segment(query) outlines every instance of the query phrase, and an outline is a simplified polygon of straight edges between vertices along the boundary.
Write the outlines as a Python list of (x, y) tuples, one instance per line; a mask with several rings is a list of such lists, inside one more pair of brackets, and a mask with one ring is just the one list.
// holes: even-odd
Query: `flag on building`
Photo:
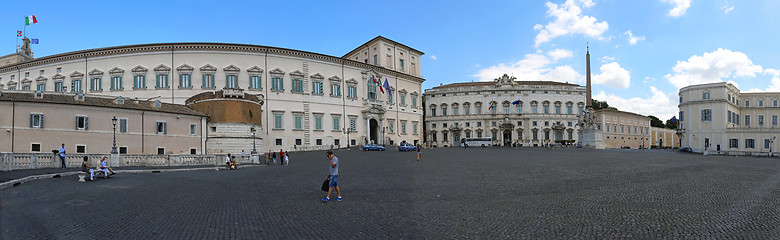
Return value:
[(514, 105), (519, 105), (520, 104), (520, 100), (517, 100), (511, 103)]
[(495, 102), (491, 102), (489, 107), (488, 110), (490, 110), (495, 107)]
[(22, 36), (22, 31), (17, 31), (17, 37)]
[(677, 124), (678, 120), (677, 120), (676, 116), (673, 116), (670, 120), (673, 124)]
[(37, 39), (31, 39), (31, 44), (38, 44), (39, 42), (39, 40)]
[(384, 88), (387, 90), (388, 94), (390, 94), (392, 97), (392, 94), (389, 83), (386, 77), (383, 87)]
[(32, 24), (37, 23), (37, 18), (33, 15), (29, 15), (31, 16), (26, 16), (25, 19), (25, 26)]

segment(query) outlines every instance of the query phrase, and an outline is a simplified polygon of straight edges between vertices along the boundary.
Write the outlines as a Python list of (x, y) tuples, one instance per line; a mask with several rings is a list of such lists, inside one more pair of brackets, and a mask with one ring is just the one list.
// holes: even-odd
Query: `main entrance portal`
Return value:
[(370, 133), (369, 136), (370, 143), (373, 143), (378, 144), (378, 137), (379, 129), (377, 120), (373, 119), (370, 119), (369, 124)]
[(511, 135), (511, 131), (509, 130), (505, 130), (503, 133), (503, 140), (504, 146), (510, 146), (512, 139), (511, 141), (512, 136)]

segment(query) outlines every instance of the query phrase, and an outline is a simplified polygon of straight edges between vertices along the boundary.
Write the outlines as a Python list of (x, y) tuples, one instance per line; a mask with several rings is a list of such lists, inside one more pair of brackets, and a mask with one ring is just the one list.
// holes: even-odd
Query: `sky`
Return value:
[(0, 32), (9, 37), (0, 38), (0, 55), (11, 54), (17, 45), (16, 30), (24, 30), (24, 16), (35, 15), (38, 23), (26, 27), (26, 36), (39, 39), (39, 44), (32, 47), (36, 57), (95, 48), (134, 44), (178, 42), (215, 42), (251, 44), (287, 48), (320, 53), (340, 57), (369, 40), (380, 35), (424, 52), (421, 65), (424, 89), (455, 82), (490, 81), (506, 73), (524, 81), (557, 81), (585, 85), (585, 46), (590, 48), (594, 100), (606, 101), (621, 110), (668, 119), (677, 113), (677, 94), (679, 89), (688, 85), (724, 81), (733, 83), (744, 92), (780, 91), (780, 33), (778, 26), (780, 18), (780, 0), (731, 1), (721, 0), (641, 0), (462, 1), (229, 1), (136, 1), (4, 1), (0, 14)]

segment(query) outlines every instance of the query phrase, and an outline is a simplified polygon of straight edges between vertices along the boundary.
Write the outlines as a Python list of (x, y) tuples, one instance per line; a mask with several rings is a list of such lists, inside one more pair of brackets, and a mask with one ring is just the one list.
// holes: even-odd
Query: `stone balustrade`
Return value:
[[(97, 166), (103, 156), (106, 156), (109, 165), (114, 168), (129, 167), (157, 167), (180, 166), (207, 165), (222, 166), (225, 162), (226, 155), (181, 155), (169, 154), (165, 155), (149, 154), (119, 154), (115, 155), (105, 154), (67, 154), (65, 159), (67, 167), (74, 168), (80, 168), (84, 156), (88, 157), (88, 164), (93, 167)], [(0, 153), (0, 171), (7, 171), (29, 169), (54, 168), (59, 168), (61, 165), (59, 156), (51, 153)], [(265, 164), (265, 158), (259, 154), (254, 155), (250, 154), (237, 154), (236, 161), (240, 164), (259, 164), (261, 159), (263, 164)]]

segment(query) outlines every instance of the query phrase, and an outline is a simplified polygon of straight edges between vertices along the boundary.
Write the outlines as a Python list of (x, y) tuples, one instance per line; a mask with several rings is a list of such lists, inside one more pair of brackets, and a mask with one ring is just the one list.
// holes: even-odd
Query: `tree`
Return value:
[(665, 127), (671, 129), (676, 129), (677, 127), (677, 123), (674, 123), (670, 120), (672, 119), (670, 119), (666, 121)]
[(599, 101), (595, 99), (591, 99), (591, 104), (594, 110), (609, 109), (617, 110), (618, 109), (614, 107), (610, 107), (606, 101)]
[(663, 121), (662, 121), (656, 117), (652, 115), (647, 116), (650, 118), (650, 124), (652, 127), (665, 128), (666, 126)]

